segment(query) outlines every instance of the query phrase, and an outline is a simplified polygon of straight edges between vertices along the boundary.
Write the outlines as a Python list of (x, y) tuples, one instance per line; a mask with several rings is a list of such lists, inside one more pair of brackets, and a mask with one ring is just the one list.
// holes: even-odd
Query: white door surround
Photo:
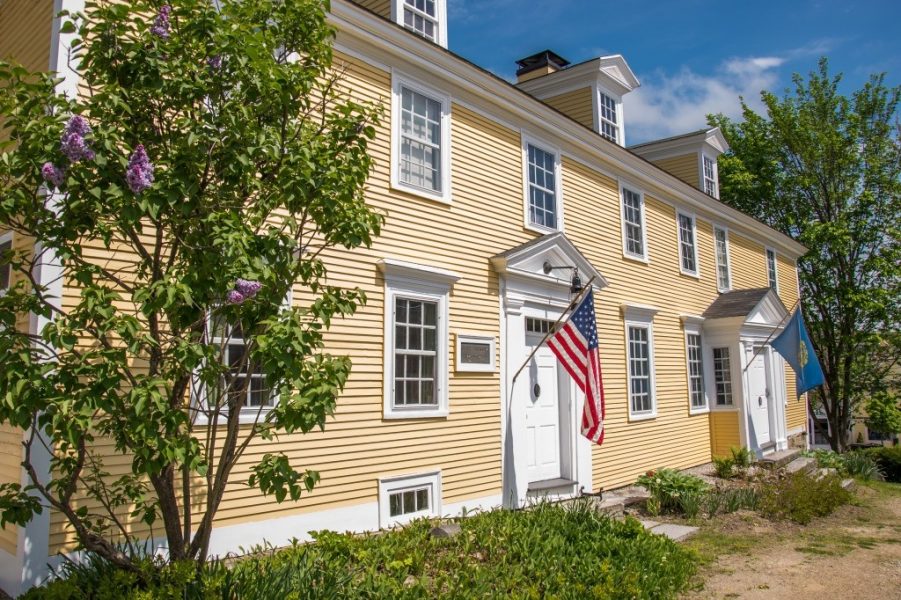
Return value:
[(771, 418), (775, 408), (771, 406), (773, 397), (769, 383), (772, 373), (770, 366), (769, 352), (766, 347), (748, 343), (746, 351), (752, 352), (747, 363), (748, 396), (749, 428), (749, 440), (752, 446), (759, 451), (768, 450), (773, 444)]
[[(499, 274), (500, 317), (501, 397), (503, 464), (503, 504), (508, 507), (521, 507), (537, 496), (561, 498), (592, 490), (591, 443), (579, 434), (578, 422), (582, 412), (584, 396), (563, 369), (559, 368), (557, 358), (545, 347), (539, 351), (513, 382), (513, 378), (543, 335), (527, 334), (525, 321), (530, 318), (555, 322), (568, 308), (571, 302), (569, 269), (561, 269), (545, 274), (542, 266), (547, 261), (553, 266), (576, 266), (584, 283), (593, 277), (595, 292), (605, 286), (607, 282), (561, 232), (546, 235), (492, 258), (492, 263)], [(540, 388), (536, 397), (536, 382)]]

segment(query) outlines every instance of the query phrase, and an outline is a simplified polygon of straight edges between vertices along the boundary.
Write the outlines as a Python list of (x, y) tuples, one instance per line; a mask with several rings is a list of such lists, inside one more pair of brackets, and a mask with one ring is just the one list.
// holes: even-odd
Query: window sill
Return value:
[(629, 415), (629, 422), (636, 422), (652, 420), (657, 418), (657, 414), (656, 411), (649, 413), (632, 414), (631, 412)]
[(710, 410), (712, 412), (734, 412), (738, 410), (734, 404), (732, 405), (720, 405), (711, 407)]
[[(262, 410), (252, 409), (242, 409), (239, 416), (239, 424), (244, 425), (254, 424), (263, 421), (267, 415), (274, 407), (270, 407)], [(194, 425), (204, 427), (209, 425), (209, 419), (204, 415), (198, 415)], [(220, 415), (218, 426), (225, 426), (228, 416), (228, 411), (223, 411)]]
[(438, 408), (438, 409), (419, 410), (411, 409), (385, 409), (383, 415), (383, 419), (388, 420), (406, 420), (429, 419), (436, 419), (447, 418), (449, 413), (447, 409)]
[(699, 280), (700, 280), (700, 273), (698, 272), (693, 272), (685, 270), (680, 269), (680, 271), (681, 275), (693, 278)]
[(689, 413), (690, 416), (703, 415), (709, 414), (712, 410), (708, 407), (702, 407), (698, 408), (690, 408)]
[(646, 264), (650, 263), (649, 256), (641, 256), (629, 254), (624, 251), (623, 257), (628, 260)]
[(449, 205), (452, 203), (451, 192), (441, 193), (430, 192), (427, 190), (398, 182), (393, 182), (389, 188), (394, 191), (419, 197), (425, 199), (434, 201)]
[(534, 224), (530, 223), (526, 223), (523, 227), (527, 230), (537, 233), (541, 235), (545, 235), (550, 233), (563, 232), (563, 227), (556, 228), (552, 228)]

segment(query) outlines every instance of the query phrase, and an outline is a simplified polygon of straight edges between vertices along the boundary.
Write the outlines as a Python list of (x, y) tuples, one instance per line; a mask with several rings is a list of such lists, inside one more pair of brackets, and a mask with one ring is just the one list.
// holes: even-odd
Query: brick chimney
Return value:
[(516, 73), (517, 77), (517, 83), (521, 83), (559, 71), (567, 67), (571, 63), (548, 49), (538, 53), (516, 61), (519, 68)]

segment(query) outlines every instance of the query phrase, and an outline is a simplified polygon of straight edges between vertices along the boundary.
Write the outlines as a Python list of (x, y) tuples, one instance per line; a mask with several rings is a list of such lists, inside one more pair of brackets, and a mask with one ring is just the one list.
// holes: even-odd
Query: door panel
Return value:
[(529, 481), (539, 481), (561, 477), (560, 448), (560, 416), (557, 363), (556, 358), (547, 347), (542, 347), (535, 355), (528, 367), (529, 375), (529, 396), (525, 411), (527, 450), (527, 464)]
[(769, 392), (767, 384), (767, 371), (766, 362), (767, 358), (763, 352), (756, 356), (748, 367), (749, 395), (749, 409), (753, 431), (757, 446), (760, 447), (772, 441), (770, 427), (769, 404)]

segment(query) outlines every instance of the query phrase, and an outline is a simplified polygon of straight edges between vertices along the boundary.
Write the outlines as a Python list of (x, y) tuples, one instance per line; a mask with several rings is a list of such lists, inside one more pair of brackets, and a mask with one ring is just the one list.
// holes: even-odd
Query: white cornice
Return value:
[(714, 159), (729, 149), (728, 143), (719, 128), (715, 127), (708, 130), (700, 131), (694, 134), (681, 136), (645, 143), (628, 148), (630, 151), (649, 160), (659, 160), (671, 157), (702, 152)]
[(518, 88), (538, 98), (544, 98), (562, 93), (583, 86), (598, 86), (621, 97), (641, 85), (621, 55), (614, 55), (596, 58), (563, 70), (517, 84)]
[[(496, 76), (439, 47), (403, 30), (398, 26), (344, 0), (334, 0), (331, 5), (330, 22), (339, 29), (336, 48), (346, 48), (359, 57), (376, 55), (372, 59), (383, 64), (400, 64), (444, 82), (456, 101), (458, 96), (471, 98), (470, 105), (481, 107), (482, 111), (503, 123), (510, 123), (542, 132), (548, 139), (558, 140), (567, 155), (603, 173), (616, 177), (629, 177), (641, 183), (643, 188), (656, 198), (699, 211), (703, 218), (724, 223), (734, 230), (753, 239), (763, 240), (779, 249), (792, 260), (807, 252), (804, 246), (747, 215), (721, 203), (637, 155), (609, 141)], [(487, 109), (497, 107), (511, 117), (497, 116)]]
[(438, 284), (451, 286), (462, 277), (455, 272), (437, 267), (390, 258), (384, 258), (377, 261), (378, 269), (388, 278), (401, 278), (425, 281)]

